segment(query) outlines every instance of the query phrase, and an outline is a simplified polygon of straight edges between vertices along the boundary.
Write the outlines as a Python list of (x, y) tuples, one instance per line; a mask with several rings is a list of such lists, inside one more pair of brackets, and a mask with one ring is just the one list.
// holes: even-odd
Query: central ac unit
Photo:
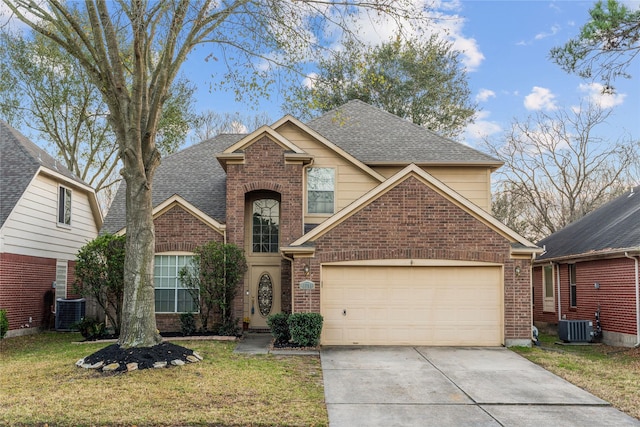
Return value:
[(588, 320), (560, 320), (558, 324), (558, 333), (560, 341), (569, 342), (592, 342), (594, 337), (593, 326), (593, 322)]
[(58, 298), (56, 301), (55, 324), (56, 330), (63, 331), (68, 331), (77, 330), (76, 325), (78, 323), (85, 317), (85, 305), (86, 301), (84, 298), (80, 299), (66, 299)]

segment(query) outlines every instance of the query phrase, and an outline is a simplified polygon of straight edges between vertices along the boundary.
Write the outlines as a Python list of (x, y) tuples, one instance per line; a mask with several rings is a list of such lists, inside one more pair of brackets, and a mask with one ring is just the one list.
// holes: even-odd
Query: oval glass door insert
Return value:
[(271, 277), (268, 273), (263, 273), (260, 278), (258, 286), (258, 306), (260, 314), (265, 317), (269, 315), (271, 311), (273, 303), (273, 285)]

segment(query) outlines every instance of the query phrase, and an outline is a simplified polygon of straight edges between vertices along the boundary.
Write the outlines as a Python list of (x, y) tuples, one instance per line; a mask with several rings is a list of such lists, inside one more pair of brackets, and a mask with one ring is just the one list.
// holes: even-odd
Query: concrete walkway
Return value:
[(239, 354), (262, 354), (285, 355), (319, 355), (319, 351), (313, 350), (306, 350), (286, 349), (284, 350), (272, 349), (271, 345), (273, 338), (270, 333), (265, 333), (247, 332), (239, 341), (233, 352)]
[(354, 426), (537, 426), (640, 426), (640, 422), (613, 408), (606, 402), (577, 387), (505, 348), (379, 347), (333, 347), (322, 350), (321, 355), (326, 403), (331, 427)]
[(270, 345), (273, 338), (271, 334), (265, 333), (245, 333), (243, 337), (239, 341), (233, 353), (246, 354), (268, 354)]

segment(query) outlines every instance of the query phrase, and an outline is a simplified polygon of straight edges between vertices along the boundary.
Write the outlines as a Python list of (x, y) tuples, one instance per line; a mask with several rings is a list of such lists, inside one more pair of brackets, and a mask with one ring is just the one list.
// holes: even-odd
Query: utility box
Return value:
[(558, 324), (558, 331), (559, 339), (564, 342), (592, 342), (594, 337), (593, 322), (588, 320), (560, 320)]
[(77, 330), (76, 324), (82, 320), (85, 316), (86, 302), (85, 298), (77, 299), (66, 299), (58, 298), (56, 301), (55, 324), (55, 329), (59, 331), (72, 331)]

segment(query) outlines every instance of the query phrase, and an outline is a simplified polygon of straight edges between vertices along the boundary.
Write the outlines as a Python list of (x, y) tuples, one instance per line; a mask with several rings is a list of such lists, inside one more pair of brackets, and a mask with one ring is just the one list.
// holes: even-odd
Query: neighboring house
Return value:
[(94, 190), (74, 175), (70, 171), (24, 136), (4, 122), (0, 120), (0, 307), (7, 310), (9, 325), (8, 337), (34, 331), (41, 327), (50, 327), (53, 323), (52, 303), (57, 298), (67, 298), (73, 296), (74, 271), (76, 255), (80, 247), (96, 237), (102, 223), (102, 217)]
[[(530, 272), (532, 258), (540, 249), (490, 216), (490, 175), (502, 162), (360, 101), (353, 101), (306, 124), (288, 115), (247, 135), (221, 135), (165, 158), (155, 174), (153, 196), (156, 237), (155, 279), (157, 324), (161, 331), (179, 330), (179, 313), (191, 309), (192, 304), (177, 278), (177, 271), (186, 263), (196, 246), (211, 240), (231, 242), (244, 249), (249, 267), (234, 308), (237, 319), (250, 318), (250, 328), (266, 328), (266, 316), (278, 312), (319, 312), (324, 318), (322, 345), (361, 344), (478, 345), (530, 344), (532, 322)], [(124, 188), (119, 189), (102, 231), (125, 233)]]
[(640, 344), (639, 276), (638, 265), (640, 253), (640, 185), (557, 232), (537, 243), (546, 250), (535, 260), (533, 272), (534, 300), (534, 322), (540, 326), (557, 325), (560, 319), (575, 320), (589, 320), (596, 324), (595, 313), (599, 308), (603, 342), (607, 344), (629, 346)]

